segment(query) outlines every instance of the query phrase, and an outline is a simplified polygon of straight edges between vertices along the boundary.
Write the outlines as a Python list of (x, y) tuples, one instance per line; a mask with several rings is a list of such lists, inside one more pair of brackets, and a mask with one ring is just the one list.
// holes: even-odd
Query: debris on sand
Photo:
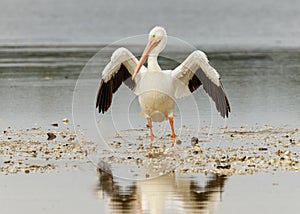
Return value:
[[(146, 137), (129, 145), (118, 138), (116, 143), (111, 144), (113, 154), (106, 151), (100, 154), (102, 160), (106, 161), (110, 164), (137, 164), (136, 158), (128, 159), (128, 155), (139, 158), (138, 167), (142, 169), (144, 167), (151, 168), (158, 175), (164, 172), (176, 170), (177, 173), (187, 174), (202, 173), (206, 174), (210, 173), (227, 176), (236, 175), (244, 175), (264, 172), (289, 171), (299, 172), (300, 168), (300, 144), (290, 142), (290, 138), (295, 142), (299, 142), (300, 136), (298, 129), (292, 128), (275, 128), (267, 126), (263, 128), (248, 129), (244, 127), (233, 129), (225, 128), (216, 130), (208, 139), (202, 136), (208, 136), (205, 128), (202, 129), (203, 135), (199, 138), (190, 136), (188, 131), (182, 131), (185, 135), (179, 136), (175, 143), (168, 137), (158, 139), (153, 143)], [(119, 135), (126, 137), (132, 133), (125, 133), (120, 132)], [(203, 142), (200, 149), (199, 142)], [(143, 136), (140, 130), (139, 135)]]
[(65, 118), (61, 120), (63, 121), (62, 122), (65, 124), (66, 124), (70, 121), (66, 118)]
[(48, 136), (47, 140), (52, 140), (56, 138), (56, 135), (50, 132), (48, 132), (47, 135)]
[[(87, 153), (96, 153), (96, 146), (92, 142), (85, 140), (80, 141), (80, 144), (74, 140), (76, 135), (72, 131), (68, 130), (61, 131), (55, 130), (45, 130), (41, 128), (32, 128), (30, 129), (25, 129), (19, 130), (7, 129), (0, 134), (0, 172), (5, 174), (20, 173), (22, 172), (26, 174), (37, 173), (35, 172), (44, 173), (49, 172), (62, 167), (77, 165), (80, 163), (85, 163), (88, 161), (86, 158)], [(12, 136), (12, 139), (8, 140), (6, 136)], [(43, 136), (48, 135), (47, 139)]]
[(135, 175), (140, 175), (145, 179), (145, 173), (150, 177), (173, 171), (184, 174), (209, 173), (226, 176), (251, 174), (264, 172), (273, 173), (277, 171), (300, 171), (300, 134), (299, 129), (274, 127), (267, 126), (262, 128), (217, 128), (213, 131), (206, 127), (201, 127), (198, 137), (192, 137), (195, 132), (190, 128), (181, 131), (182, 135), (175, 140), (165, 135), (152, 141), (147, 137), (148, 130), (128, 130), (120, 131), (105, 142), (109, 149), (97, 149), (98, 144), (85, 140), (77, 143), (79, 136), (69, 130), (62, 131), (55, 129), (45, 130), (41, 128), (36, 128), (20, 130), (15, 130), (8, 128), (0, 133), (0, 172), (6, 174), (22, 172), (26, 174), (37, 172), (43, 173), (58, 169), (65, 165), (69, 166), (78, 165), (78, 161), (85, 164), (90, 161), (85, 156), (92, 154), (99, 160), (114, 165), (118, 168), (124, 168), (124, 164), (129, 167), (127, 171)]
[(198, 145), (199, 140), (198, 139), (197, 137), (192, 137), (191, 140), (191, 144), (193, 147), (197, 145)]
[(182, 143), (182, 141), (178, 139), (177, 141), (176, 139), (176, 145), (181, 145)]

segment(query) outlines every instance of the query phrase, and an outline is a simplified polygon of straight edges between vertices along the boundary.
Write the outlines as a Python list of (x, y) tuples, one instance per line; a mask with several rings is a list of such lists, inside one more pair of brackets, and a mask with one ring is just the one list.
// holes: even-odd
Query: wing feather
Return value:
[[(96, 100), (96, 107), (99, 111), (99, 113), (103, 113), (107, 111), (111, 105), (112, 101), (113, 94), (116, 92), (123, 82), (132, 90), (134, 91), (136, 85), (139, 80), (139, 75), (136, 76), (135, 80), (132, 80), (131, 77), (138, 62), (136, 58), (130, 51), (125, 48), (118, 48), (112, 55), (111, 60), (104, 69), (102, 73), (101, 83), (100, 84)], [(145, 69), (143, 66), (141, 69)]]
[[(190, 54), (185, 61), (181, 64), (173, 71), (172, 76), (175, 77), (181, 81), (191, 93), (197, 89), (202, 85), (205, 91), (212, 99), (215, 102), (216, 108), (223, 118), (228, 117), (229, 112), (231, 111), (229, 101), (224, 89), (218, 73), (213, 67), (211, 67), (205, 54), (198, 50)], [(182, 90), (177, 90), (178, 91), (177, 97), (184, 96), (188, 94)], [(182, 91), (182, 94), (179, 93)]]

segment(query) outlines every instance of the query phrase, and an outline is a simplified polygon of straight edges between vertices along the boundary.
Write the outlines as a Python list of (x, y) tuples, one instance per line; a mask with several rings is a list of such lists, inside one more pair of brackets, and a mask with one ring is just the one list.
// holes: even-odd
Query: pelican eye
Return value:
[(152, 36), (153, 40), (156, 36), (154, 33)]

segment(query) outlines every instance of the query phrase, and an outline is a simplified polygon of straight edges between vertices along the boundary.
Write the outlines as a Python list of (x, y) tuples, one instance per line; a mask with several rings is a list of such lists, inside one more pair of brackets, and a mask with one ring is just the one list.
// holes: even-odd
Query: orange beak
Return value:
[(134, 79), (140, 70), (140, 69), (145, 62), (149, 56), (149, 54), (153, 49), (154, 48), (157, 46), (159, 42), (155, 41), (153, 40), (155, 39), (150, 39), (148, 43), (145, 48), (143, 53), (135, 70), (132, 76), (132, 80), (134, 80)]

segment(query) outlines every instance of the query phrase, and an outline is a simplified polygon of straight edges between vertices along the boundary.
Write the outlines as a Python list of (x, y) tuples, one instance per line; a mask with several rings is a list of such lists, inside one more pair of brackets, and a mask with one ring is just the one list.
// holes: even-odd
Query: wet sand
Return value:
[[(36, 172), (43, 173), (53, 170), (78, 167), (77, 165), (89, 164), (96, 157), (101, 161), (122, 169), (125, 165), (130, 174), (130, 178), (145, 179), (154, 177), (175, 171), (180, 174), (193, 174), (198, 173), (223, 175), (230, 176), (235, 174), (239, 175), (252, 174), (266, 172), (270, 173), (286, 171), (298, 172), (300, 168), (300, 133), (298, 128), (277, 128), (269, 126), (251, 129), (243, 127), (235, 129), (231, 128), (223, 128), (214, 133), (208, 132), (209, 127), (200, 129), (203, 139), (186, 134), (191, 131), (186, 128), (180, 131), (184, 134), (176, 139), (172, 139), (168, 136), (151, 141), (146, 128), (142, 130), (129, 130), (117, 134), (110, 142), (106, 142), (110, 150), (103, 150), (94, 142), (86, 140), (69, 130), (50, 129), (34, 128), (22, 130), (16, 130), (9, 128), (3, 131), (0, 137), (1, 155), (0, 171), (5, 174), (14, 173), (32, 173)], [(129, 136), (137, 139), (131, 142), (123, 141)], [(126, 177), (126, 173), (120, 176)], [(97, 165), (96, 160), (93, 164)]]
[(74, 168), (87, 162), (88, 162), (86, 157), (88, 153), (96, 152), (95, 146), (92, 142), (86, 141), (81, 139), (79, 144), (78, 142), (76, 134), (68, 129), (64, 131), (60, 131), (59, 129), (43, 129), (40, 127), (34, 128), (19, 130), (15, 130), (11, 128), (4, 130), (0, 136), (0, 153), (1, 159), (0, 168), (0, 172), (7, 174), (23, 173), (27, 174), (32, 173), (45, 173), (55, 170), (53, 171), (65, 170), (65, 168)]
[[(230, 176), (235, 174), (240, 175), (260, 173), (264, 172), (269, 173), (288, 171), (298, 172), (300, 168), (300, 133), (298, 128), (277, 128), (269, 126), (264, 127), (252, 129), (246, 128), (224, 128), (215, 133), (208, 133), (209, 128), (202, 128), (201, 133), (205, 138), (198, 138), (187, 134), (189, 131), (182, 129), (184, 135), (174, 140), (169, 137), (160, 138), (152, 142), (147, 135), (147, 130), (143, 131), (139, 130), (135, 133), (140, 133), (144, 132), (144, 137), (138, 136), (135, 143), (128, 143), (123, 141), (122, 137), (116, 138), (109, 144), (112, 151), (106, 150), (102, 151), (100, 155), (105, 156), (104, 161), (111, 164), (117, 164), (126, 165), (137, 179), (141, 179), (160, 175), (174, 171), (181, 174), (193, 174), (198, 173), (223, 175)], [(120, 136), (128, 134), (133, 135), (132, 131), (128, 131), (124, 133), (119, 133)], [(144, 167), (147, 167), (146, 173)], [(139, 171), (135, 171), (138, 167)]]

